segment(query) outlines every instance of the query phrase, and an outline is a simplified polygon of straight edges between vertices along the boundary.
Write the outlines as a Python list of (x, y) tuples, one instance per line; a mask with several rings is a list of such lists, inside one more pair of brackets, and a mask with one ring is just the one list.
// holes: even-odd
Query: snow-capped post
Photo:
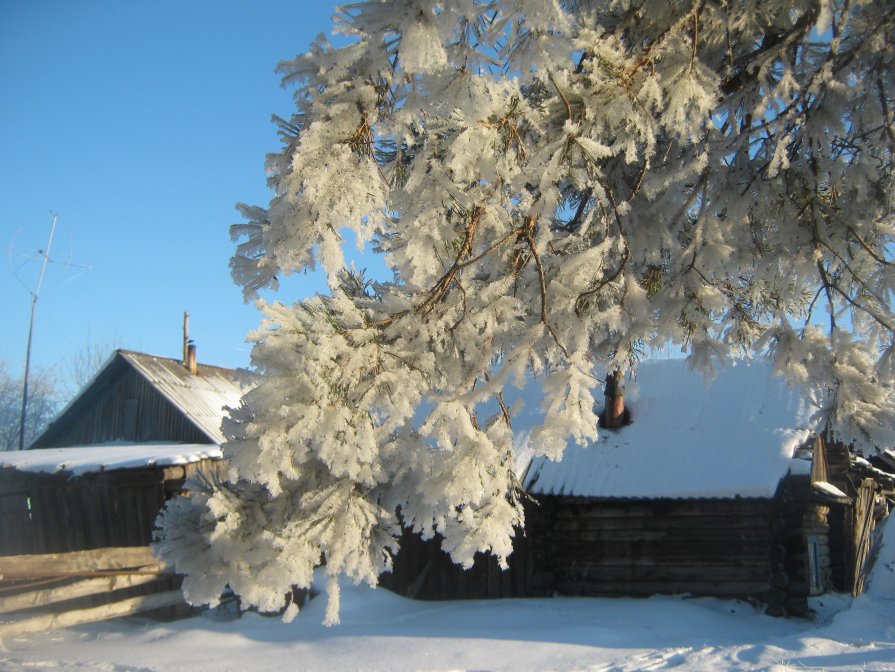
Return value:
[[(375, 584), (398, 548), (401, 522), (428, 537), (437, 533), (454, 561), (468, 567), (478, 553), (491, 553), (505, 566), (523, 514), (513, 451), (512, 416), (532, 410), (503, 404), (503, 390), (537, 376), (545, 394), (528, 446), (556, 459), (568, 443), (596, 439), (595, 371), (632, 372), (645, 348), (680, 347), (706, 376), (735, 358), (763, 355), (816, 406), (816, 427), (862, 447), (895, 442), (895, 257), (895, 17), (890, 0), (780, 0), (629, 2), (387, 0), (351, 3), (338, 10), (335, 27), (346, 38), (333, 47), (324, 36), (280, 68), (285, 84), (295, 86), (296, 113), (278, 120), (283, 146), (267, 163), (272, 193), (268, 207), (239, 205), (245, 221), (230, 229), (237, 244), (230, 271), (249, 301), (287, 275), (322, 268), (330, 291), (296, 303), (258, 300), (264, 316), (251, 357), (264, 382), (247, 394), (227, 425), (231, 481), (172, 500), (163, 516), (159, 552), (185, 574), (184, 590), (193, 603), (215, 602), (227, 584), (248, 604), (266, 611), (283, 609), (294, 586), (307, 587), (323, 558), (334, 596), (340, 579)], [(388, 277), (367, 278), (344, 261), (345, 231), (384, 259)]]

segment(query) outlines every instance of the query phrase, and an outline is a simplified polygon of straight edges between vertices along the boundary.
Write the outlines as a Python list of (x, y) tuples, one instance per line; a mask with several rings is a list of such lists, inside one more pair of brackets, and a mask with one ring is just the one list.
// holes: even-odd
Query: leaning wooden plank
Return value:
[(42, 590), (33, 590), (23, 593), (6, 597), (0, 597), (0, 614), (3, 614), (30, 608), (48, 605), (80, 597), (122, 589), (157, 581), (159, 577), (155, 574), (141, 574), (137, 575), (121, 575), (87, 579), (61, 587)]
[(126, 569), (102, 570), (86, 570), (70, 572), (55, 571), (36, 574), (14, 574), (5, 578), (12, 581), (48, 579), (53, 580), (55, 579), (101, 577), (132, 575), (147, 575), (156, 576), (171, 573), (169, 566), (156, 564)]
[(151, 595), (135, 597), (105, 605), (57, 614), (47, 614), (23, 620), (4, 623), (0, 624), (0, 638), (20, 636), (26, 634), (68, 627), (132, 615), (137, 613), (185, 603), (180, 589)]
[(10, 579), (43, 576), (69, 575), (100, 570), (110, 570), (139, 567), (159, 564), (158, 560), (148, 546), (114, 547), (64, 553), (55, 553), (36, 555), (25, 555), (0, 557), (0, 579)]

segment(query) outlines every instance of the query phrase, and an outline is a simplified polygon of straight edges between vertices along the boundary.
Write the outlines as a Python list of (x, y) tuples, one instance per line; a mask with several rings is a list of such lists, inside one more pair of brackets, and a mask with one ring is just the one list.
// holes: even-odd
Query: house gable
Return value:
[(196, 373), (192, 373), (177, 360), (132, 352), (122, 351), (122, 355), (149, 383), (157, 391), (174, 406), (214, 443), (221, 444), (226, 440), (221, 430), (221, 422), (225, 413), (225, 408), (238, 406), (243, 395), (254, 383), (250, 373), (198, 363)]
[(30, 448), (44, 448), (102, 444), (119, 441), (138, 442), (172, 442), (194, 444), (219, 444), (225, 441), (220, 429), (225, 406), (237, 404), (245, 386), (236, 381), (236, 372), (223, 368), (200, 365), (198, 375), (193, 375), (176, 360), (119, 350), (95, 377), (32, 444)]

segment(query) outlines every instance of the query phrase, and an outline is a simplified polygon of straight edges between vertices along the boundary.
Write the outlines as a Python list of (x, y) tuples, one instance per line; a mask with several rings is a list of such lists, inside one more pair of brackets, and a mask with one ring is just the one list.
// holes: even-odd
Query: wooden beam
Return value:
[(770, 568), (771, 562), (767, 555), (744, 556), (739, 554), (732, 554), (727, 557), (720, 556), (710, 557), (695, 553), (669, 557), (664, 555), (644, 556), (618, 555), (614, 556), (592, 557), (577, 555), (572, 552), (553, 554), (552, 567), (556, 570), (576, 566), (584, 566), (591, 567), (595, 570), (621, 567), (628, 568), (688, 568), (692, 569), (707, 568), (723, 568), (727, 569), (746, 568)]
[(36, 555), (25, 555), (0, 557), (0, 580), (56, 576), (69, 576), (84, 575), (103, 570), (114, 570), (152, 566), (162, 569), (164, 568), (148, 546), (115, 547), (65, 553), (55, 553)]
[(732, 515), (759, 515), (770, 510), (771, 500), (759, 498), (692, 500), (650, 500), (646, 501), (634, 500), (598, 500), (591, 498), (577, 497), (544, 496), (539, 498), (545, 505), (549, 503), (556, 507), (556, 516), (561, 517), (571, 516), (575, 517), (586, 516), (590, 517), (653, 516), (673, 515), (678, 516)]
[(0, 614), (53, 604), (89, 595), (117, 590), (150, 583), (159, 579), (158, 575), (148, 574), (139, 575), (123, 575), (100, 578), (90, 578), (63, 586), (44, 590), (30, 590), (26, 592), (6, 597), (0, 597)]
[(681, 530), (653, 530), (627, 529), (592, 531), (569, 531), (555, 530), (551, 538), (557, 541), (566, 540), (572, 543), (587, 543), (648, 542), (674, 544), (686, 544), (692, 546), (707, 546), (713, 544), (741, 544), (758, 543), (766, 545), (769, 534), (767, 529), (751, 528), (739, 529), (738, 528), (725, 529), (680, 531)]
[(26, 634), (90, 623), (131, 615), (142, 612), (185, 603), (180, 589), (156, 594), (135, 597), (109, 604), (57, 614), (47, 614), (23, 620), (4, 623), (0, 624), (0, 638), (14, 637)]
[(766, 566), (748, 567), (704, 567), (676, 566), (632, 567), (615, 566), (611, 567), (599, 566), (582, 566), (578, 565), (562, 569), (558, 571), (563, 581), (591, 583), (612, 583), (628, 581), (635, 582), (652, 582), (683, 585), (697, 584), (708, 585), (735, 582), (752, 582), (767, 585), (771, 575), (770, 568)]
[(595, 581), (575, 580), (558, 578), (554, 586), (555, 591), (564, 595), (591, 596), (647, 596), (655, 594), (667, 594), (672, 595), (690, 593), (695, 595), (728, 596), (739, 597), (764, 595), (770, 588), (769, 581), (727, 581), (719, 583), (706, 581), (683, 581), (679, 582), (665, 581)]
[(592, 516), (587, 514), (575, 517), (557, 516), (553, 529), (557, 531), (574, 530), (629, 530), (633, 529), (656, 530), (672, 530), (685, 532), (692, 530), (696, 533), (726, 531), (745, 529), (753, 529), (767, 530), (769, 523), (768, 515), (731, 515), (677, 516), (673, 514), (661, 517), (649, 516), (620, 515), (612, 518)]

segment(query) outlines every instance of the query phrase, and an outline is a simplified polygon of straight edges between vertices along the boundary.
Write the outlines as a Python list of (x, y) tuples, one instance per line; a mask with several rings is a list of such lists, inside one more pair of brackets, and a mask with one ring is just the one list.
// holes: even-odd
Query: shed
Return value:
[(252, 385), (251, 373), (197, 363), (193, 369), (178, 360), (118, 349), (95, 376), (32, 443), (30, 448), (45, 448), (94, 445), (120, 441), (198, 444), (221, 444), (225, 440), (220, 427), (227, 407), (237, 407), (242, 396)]
[(724, 369), (709, 385), (682, 360), (643, 361), (626, 394), (634, 422), (617, 429), (601, 429), (595, 443), (567, 446), (561, 461), (527, 456), (529, 429), (538, 422), (539, 387), (530, 383), (522, 393), (527, 414), (514, 418), (517, 454), (524, 465), (522, 485), (538, 504), (528, 507), (525, 530), (519, 530), (509, 570), (501, 576), (493, 559), (482, 557), (463, 579), (436, 546), (405, 533), (392, 576), (383, 575), (383, 583), (399, 592), (425, 598), (551, 595), (645, 596), (660, 593), (754, 598), (767, 603), (772, 613), (806, 613), (808, 596), (832, 589), (829, 507), (850, 505), (851, 497), (825, 479), (826, 446), (809, 432), (809, 409), (800, 396), (772, 374), (767, 362), (755, 362)]
[(32, 450), (0, 453), (0, 555), (38, 554), (75, 551), (116, 546), (145, 546), (150, 543), (156, 517), (164, 502), (180, 493), (187, 478), (200, 473), (210, 479), (226, 476), (227, 463), (222, 458), (220, 447), (212, 444), (113, 444)]

